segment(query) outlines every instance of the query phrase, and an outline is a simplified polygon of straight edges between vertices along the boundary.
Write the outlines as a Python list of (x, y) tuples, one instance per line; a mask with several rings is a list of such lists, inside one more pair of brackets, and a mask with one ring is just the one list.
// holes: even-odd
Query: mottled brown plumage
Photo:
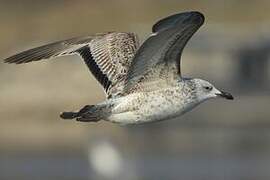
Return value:
[(76, 118), (78, 121), (95, 122), (103, 119), (107, 121), (124, 124), (134, 124), (151, 122), (174, 118), (179, 116), (193, 108), (207, 99), (218, 97), (224, 97), (228, 99), (234, 99), (230, 94), (220, 91), (208, 82), (200, 79), (182, 78), (180, 68), (180, 57), (185, 46), (188, 41), (204, 22), (204, 16), (198, 12), (186, 12), (169, 16), (157, 22), (152, 28), (152, 33), (146, 41), (139, 47), (138, 38), (134, 33), (114, 32), (99, 34), (92, 36), (70, 39), (35, 48), (18, 54), (5, 59), (5, 62), (18, 64), (61, 56), (76, 54), (80, 55), (94, 76), (104, 88), (107, 95), (107, 100), (96, 105), (88, 105), (76, 112), (65, 112), (60, 115), (64, 119), (72, 119)]
[(102, 33), (91, 36), (83, 37), (79, 37), (57, 42), (42, 46), (19, 53), (4, 60), (7, 63), (14, 63), (19, 64), (42, 60), (49, 59), (62, 56), (71, 55), (77, 54), (81, 56), (91, 72), (103, 87), (108, 97), (112, 97), (122, 92), (125, 78), (132, 60), (139, 46), (137, 35), (133, 33), (117, 32), (110, 32), (108, 33)]

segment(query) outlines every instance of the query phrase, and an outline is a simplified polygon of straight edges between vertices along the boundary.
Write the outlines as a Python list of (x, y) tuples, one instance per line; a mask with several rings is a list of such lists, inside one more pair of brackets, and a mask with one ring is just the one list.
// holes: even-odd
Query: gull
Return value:
[(87, 105), (75, 112), (64, 112), (59, 115), (64, 119), (75, 119), (82, 122), (97, 122), (102, 120), (120, 124), (137, 124), (161, 121), (175, 118), (180, 116), (205, 101), (209, 99), (220, 97), (231, 100), (234, 98), (230, 93), (219, 90), (206, 80), (195, 78), (186, 78), (181, 75), (180, 59), (183, 49), (188, 41), (204, 22), (204, 17), (202, 13), (194, 11), (171, 15), (155, 23), (152, 28), (152, 33), (140, 47), (139, 42), (136, 34), (128, 32), (114, 32), (102, 33), (91, 36), (74, 38), (49, 44), (25, 51), (7, 58), (3, 61), (7, 63), (12, 63), (19, 64), (62, 56), (77, 54), (82, 58), (87, 66), (98, 82), (102, 85), (106, 95), (106, 100), (95, 105)]

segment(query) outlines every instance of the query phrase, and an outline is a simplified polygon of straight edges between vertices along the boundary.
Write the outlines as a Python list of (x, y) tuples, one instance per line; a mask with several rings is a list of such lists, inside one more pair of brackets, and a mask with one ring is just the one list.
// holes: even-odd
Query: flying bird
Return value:
[(19, 64), (62, 56), (77, 54), (82, 58), (89, 69), (96, 79), (103, 87), (106, 94), (106, 100), (95, 105), (87, 105), (75, 112), (64, 112), (59, 115), (64, 119), (73, 119), (84, 122), (96, 122), (103, 120), (121, 124), (136, 124), (160, 121), (174, 118), (183, 114), (208, 99), (220, 97), (232, 100), (233, 96), (229, 93), (219, 90), (206, 80), (195, 78), (186, 78), (181, 75), (181, 67), (180, 60), (183, 49), (188, 41), (204, 22), (204, 18), (203, 13), (192, 11), (172, 15), (160, 20), (153, 25), (152, 29), (152, 33), (140, 47), (139, 42), (136, 34), (127, 32), (111, 32), (99, 34), (91, 36), (74, 38), (49, 44), (22, 52), (5, 59), (5, 63), (12, 63)]

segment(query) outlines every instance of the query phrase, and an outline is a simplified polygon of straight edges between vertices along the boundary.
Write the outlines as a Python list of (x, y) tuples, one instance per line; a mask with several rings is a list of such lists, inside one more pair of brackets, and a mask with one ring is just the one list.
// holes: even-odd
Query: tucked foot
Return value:
[(101, 115), (99, 111), (98, 110), (95, 105), (87, 105), (82, 108), (82, 109), (77, 112), (62, 112), (60, 115), (61, 118), (64, 119), (75, 119), (75, 117), (77, 121), (84, 122), (97, 122), (101, 120)]
[(97, 122), (101, 120), (102, 119), (99, 119), (95, 117), (79, 117), (75, 119), (77, 120), (75, 121), (84, 122)]

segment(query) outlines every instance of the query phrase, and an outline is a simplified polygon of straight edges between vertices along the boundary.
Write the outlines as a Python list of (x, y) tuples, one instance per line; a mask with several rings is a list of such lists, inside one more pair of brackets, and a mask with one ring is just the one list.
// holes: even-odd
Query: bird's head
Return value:
[(232, 95), (230, 93), (219, 90), (210, 83), (207, 81), (200, 79), (192, 79), (193, 83), (195, 84), (196, 94), (197, 97), (199, 101), (202, 101), (213, 98), (221, 97), (229, 100), (233, 100), (234, 99)]

